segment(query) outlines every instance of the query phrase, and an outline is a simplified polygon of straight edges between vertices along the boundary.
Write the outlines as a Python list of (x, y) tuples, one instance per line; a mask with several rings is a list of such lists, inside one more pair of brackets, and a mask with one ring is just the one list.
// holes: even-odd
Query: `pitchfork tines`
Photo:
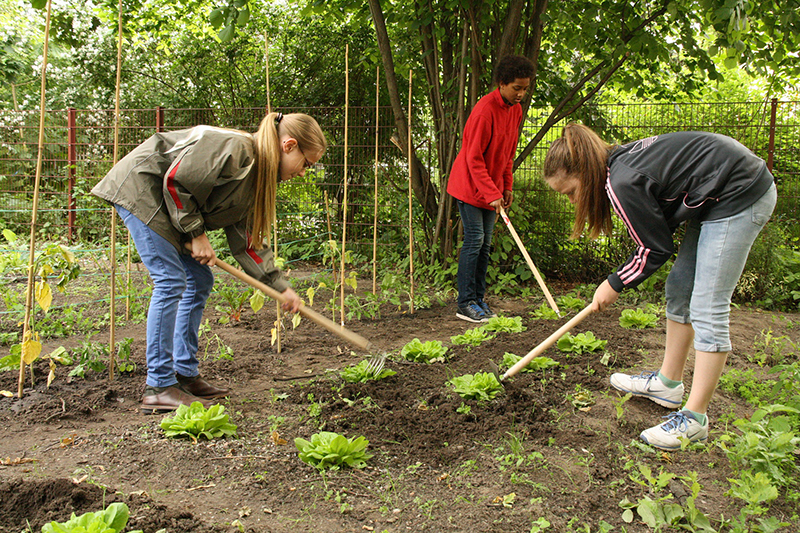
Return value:
[(370, 358), (368, 363), (365, 369), (366, 374), (370, 376), (377, 377), (382, 371), (384, 367), (387, 358), (387, 354), (383, 354), (379, 355), (374, 355)]

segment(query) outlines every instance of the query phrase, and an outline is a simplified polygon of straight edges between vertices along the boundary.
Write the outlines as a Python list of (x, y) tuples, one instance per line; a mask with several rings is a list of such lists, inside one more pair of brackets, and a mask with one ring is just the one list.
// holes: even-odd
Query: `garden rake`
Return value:
[(561, 314), (556, 303), (553, 298), (544, 281), (513, 226), (504, 208), (501, 205), (500, 210), (500, 214), (508, 229), (515, 241), (539, 285), (543, 291), (546, 298), (549, 304), (560, 319)]

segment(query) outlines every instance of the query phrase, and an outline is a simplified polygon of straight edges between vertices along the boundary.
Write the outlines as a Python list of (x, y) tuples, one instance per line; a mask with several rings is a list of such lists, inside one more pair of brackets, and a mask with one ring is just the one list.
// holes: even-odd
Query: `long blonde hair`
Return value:
[(588, 236), (594, 240), (602, 233), (609, 235), (612, 229), (611, 206), (605, 190), (608, 156), (611, 146), (600, 138), (596, 133), (584, 125), (576, 123), (569, 123), (564, 128), (561, 137), (552, 142), (545, 158), (544, 167), (544, 180), (572, 178), (578, 179), (580, 186), (575, 201), (575, 218), (571, 238), (578, 238), (588, 224)]
[(281, 157), (280, 142), (281, 135), (287, 135), (297, 141), (298, 147), (303, 154), (317, 154), (321, 157), (327, 147), (327, 141), (321, 128), (315, 119), (303, 113), (282, 114), (274, 112), (266, 115), (259, 125), (258, 131), (254, 134), (255, 146), (255, 194), (253, 206), (249, 216), (250, 244), (255, 249), (262, 249), (264, 239), (271, 242), (271, 231), (276, 217), (276, 195)]

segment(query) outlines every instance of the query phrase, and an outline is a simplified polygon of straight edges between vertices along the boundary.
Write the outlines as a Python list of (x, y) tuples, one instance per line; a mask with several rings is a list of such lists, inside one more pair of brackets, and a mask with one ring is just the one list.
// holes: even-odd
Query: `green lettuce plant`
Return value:
[(557, 298), (557, 304), (560, 309), (567, 309), (575, 311), (579, 311), (583, 309), (586, 304), (584, 300), (571, 294), (568, 294)]
[(378, 380), (395, 375), (397, 373), (389, 369), (383, 368), (377, 375), (368, 371), (368, 366), (370, 361), (366, 359), (355, 365), (345, 368), (340, 371), (340, 375), (345, 381), (353, 383), (365, 382), (371, 380)]
[(509, 332), (516, 333), (524, 331), (527, 329), (522, 323), (522, 318), (518, 316), (516, 317), (509, 317), (497, 316), (489, 319), (489, 320), (483, 327), (486, 331), (501, 332)]
[[(554, 367), (559, 365), (558, 362), (549, 357), (543, 356), (539, 356), (532, 359), (525, 367), (521, 369), (521, 372), (533, 372), (542, 371), (548, 368)], [(523, 358), (522, 357), (505, 351), (501, 365), (504, 368), (510, 368)]]
[(463, 334), (452, 336), (450, 341), (455, 345), (467, 345), (468, 349), (472, 347), (477, 347), (485, 341), (494, 338), (494, 335), (489, 334), (483, 327), (478, 327), (465, 331)]
[[(128, 522), (129, 516), (129, 509), (125, 503), (112, 503), (105, 510), (94, 512), (88, 512), (77, 517), (73, 512), (71, 517), (67, 522), (61, 523), (53, 521), (42, 526), (41, 533), (118, 533), (122, 531)], [(142, 533), (140, 530), (130, 533)]]
[(555, 311), (547, 304), (543, 303), (537, 309), (532, 312), (534, 318), (540, 319), (551, 320), (555, 320), (559, 318)]
[(443, 346), (442, 342), (438, 340), (422, 342), (418, 338), (414, 338), (401, 349), (401, 356), (410, 361), (417, 362), (431, 363), (436, 362), (444, 362), (447, 348)]
[(165, 432), (165, 437), (176, 437), (187, 436), (196, 442), (199, 438), (203, 437), (209, 440), (219, 437), (236, 436), (237, 426), (229, 422), (229, 416), (224, 413), (225, 407), (219, 404), (213, 405), (207, 409), (199, 402), (193, 402), (190, 406), (180, 405), (176, 411), (174, 417), (166, 417), (161, 421), (160, 426)]
[(658, 323), (658, 317), (654, 314), (643, 311), (640, 307), (635, 310), (629, 309), (624, 309), (621, 314), (619, 321), (621, 327), (630, 329), (631, 328), (641, 329), (655, 327)]
[(558, 340), (557, 345), (558, 349), (565, 352), (571, 352), (579, 355), (585, 353), (597, 351), (605, 348), (607, 341), (598, 339), (594, 336), (593, 332), (590, 331), (578, 334), (574, 336), (569, 333), (567, 333)]
[(313, 435), (310, 440), (296, 438), (294, 442), (302, 461), (320, 470), (337, 470), (344, 466), (356, 468), (364, 468), (366, 460), (373, 456), (365, 451), (370, 442), (362, 436), (349, 439), (337, 433), (324, 431)]
[(502, 386), (495, 375), (490, 372), (478, 372), (474, 374), (467, 374), (453, 378), (448, 382), (461, 397), (465, 399), (473, 399), (479, 401), (489, 401), (496, 397), (502, 390)]

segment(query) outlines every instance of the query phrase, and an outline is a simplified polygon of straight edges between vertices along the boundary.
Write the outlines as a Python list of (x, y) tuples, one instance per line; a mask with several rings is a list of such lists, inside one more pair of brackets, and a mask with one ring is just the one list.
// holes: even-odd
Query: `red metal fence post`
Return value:
[(68, 144), (67, 155), (68, 159), (67, 166), (68, 184), (67, 182), (68, 205), (67, 221), (68, 223), (68, 242), (72, 242), (74, 238), (74, 232), (76, 220), (76, 202), (73, 193), (75, 182), (77, 160), (76, 117), (76, 108), (68, 108)]
[(164, 108), (160, 106), (157, 106), (156, 111), (156, 132), (164, 132)]
[(774, 160), (775, 139), (776, 119), (776, 115), (778, 100), (774, 97), (771, 101), (771, 110), (769, 134), (768, 156), (767, 161), (767, 168), (772, 173)]

